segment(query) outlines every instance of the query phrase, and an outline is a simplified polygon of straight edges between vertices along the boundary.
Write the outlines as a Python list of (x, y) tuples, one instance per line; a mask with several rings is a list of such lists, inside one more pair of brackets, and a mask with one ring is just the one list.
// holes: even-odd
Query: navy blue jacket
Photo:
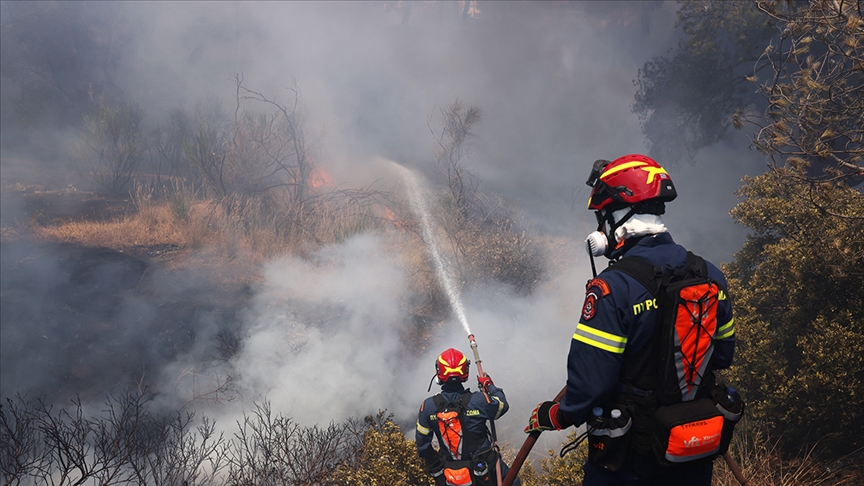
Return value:
[[(488, 439), (488, 430), (486, 426), (487, 421), (497, 419), (507, 412), (509, 405), (502, 389), (494, 385), (488, 386), (489, 403), (480, 391), (473, 392), (463, 419), (463, 426), (476, 434), (481, 435), (487, 438), (479, 450), (487, 448), (491, 445)], [(438, 427), (436, 414), (437, 410), (432, 396), (422, 403), (418, 416), (415, 435), (415, 439), (418, 455), (425, 459), (434, 459), (439, 455), (432, 446), (432, 439), (434, 435), (434, 428)], [(456, 402), (465, 390), (461, 382), (449, 382), (442, 385), (442, 394), (447, 402)], [(468, 454), (476, 451), (464, 451)]]
[[(649, 343), (659, 324), (659, 312), (651, 304), (654, 298), (643, 285), (623, 272), (606, 269), (587, 285), (585, 301), (578, 325), (573, 337), (568, 357), (568, 374), (566, 394), (559, 408), (573, 424), (579, 425), (586, 421), (589, 411), (599, 404), (619, 386), (623, 360), (635, 355)], [(669, 274), (686, 266), (686, 248), (674, 243), (668, 232), (644, 237), (626, 252), (625, 256), (637, 256), (661, 268)], [(735, 341), (731, 299), (723, 291), (718, 306), (718, 328), (711, 364), (712, 369), (725, 369), (731, 365), (734, 352)], [(723, 290), (728, 287), (721, 270), (707, 261), (708, 276), (718, 282)]]

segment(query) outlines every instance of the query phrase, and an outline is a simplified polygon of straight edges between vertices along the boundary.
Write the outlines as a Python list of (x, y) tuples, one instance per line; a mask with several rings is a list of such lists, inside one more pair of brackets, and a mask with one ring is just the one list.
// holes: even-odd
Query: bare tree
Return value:
[(482, 113), (480, 108), (475, 106), (465, 107), (461, 100), (456, 100), (447, 108), (441, 110), (442, 127), (438, 133), (433, 130), (437, 146), (435, 152), (439, 166), (443, 167), (449, 189), (449, 198), (454, 209), (459, 213), (466, 216), (472, 211), (483, 208), (476, 196), (479, 186), (479, 179), (465, 166), (470, 142), (474, 136), (472, 129), (480, 121)]
[(8, 399), (0, 411), (0, 469), (3, 485), (33, 484), (59, 486), (92, 484), (104, 486), (128, 484), (186, 486), (216, 484), (224, 467), (227, 448), (223, 435), (217, 432), (213, 421), (204, 416), (195, 427), (194, 413), (176, 414), (166, 417), (155, 415), (148, 409), (153, 396), (146, 393), (126, 393), (106, 398), (100, 414), (88, 417), (80, 400), (76, 399), (70, 409), (56, 409), (41, 399), (31, 403), (20, 397), (15, 400)]
[(47, 454), (46, 443), (41, 440), (35, 420), (33, 404), (25, 401), (19, 396), (15, 401), (8, 397), (0, 407), (0, 475), (0, 483), (4, 486), (10, 486), (22, 484), (25, 478), (33, 476), (40, 463)]
[(202, 185), (201, 175), (197, 168), (186, 155), (185, 148), (191, 144), (195, 133), (194, 128), (194, 117), (188, 112), (181, 108), (176, 108), (169, 113), (168, 118), (165, 122), (157, 126), (150, 132), (148, 148), (149, 173), (147, 175), (158, 188), (163, 189), (174, 184), (182, 183), (187, 184), (194, 189), (199, 189)]
[(479, 123), (482, 114), (479, 107), (467, 106), (457, 99), (446, 109), (440, 111), (442, 127), (438, 131), (432, 130), (435, 137), (437, 163), (443, 170), (448, 186), (441, 218), (455, 261), (459, 280), (463, 285), (471, 281), (482, 281), (493, 280), (510, 284), (519, 292), (530, 293), (543, 274), (541, 255), (532, 240), (518, 222), (519, 218), (499, 197), (482, 194), (479, 189), (479, 178), (467, 168), (466, 161), (474, 127)]
[(303, 428), (291, 419), (278, 414), (274, 416), (269, 403), (257, 405), (251, 416), (245, 416), (229, 446), (228, 482), (239, 486), (276, 485), (309, 486), (320, 484), (355, 452), (356, 444), (349, 428), (332, 423), (326, 428), (313, 427)]
[(104, 471), (108, 465), (101, 462), (94, 453), (92, 437), (94, 431), (89, 421), (84, 416), (80, 399), (73, 400), (72, 412), (62, 408), (55, 414), (52, 406), (41, 399), (36, 404), (36, 422), (47, 447), (47, 453), (39, 463), (35, 476), (37, 482), (55, 485), (82, 485)]
[(119, 195), (124, 193), (128, 188), (145, 152), (145, 144), (141, 125), (143, 113), (139, 106), (129, 103), (113, 105), (100, 101), (94, 114), (88, 115), (85, 119), (84, 135), (76, 150), (79, 167), (85, 172), (100, 186), (112, 194)]
[(233, 189), (230, 182), (229, 174), (226, 174), (228, 129), (223, 125), (227, 125), (221, 107), (214, 104), (206, 108), (200, 105), (195, 116), (194, 127), (188, 140), (183, 143), (183, 152), (186, 159), (190, 161), (200, 176), (204, 185), (218, 198), (226, 197)]
[(177, 412), (172, 419), (157, 420), (152, 418), (138, 436), (138, 441), (130, 456), (128, 467), (131, 472), (131, 481), (141, 485), (151, 485), (162, 486), (214, 484), (225, 465), (225, 441), (222, 433), (216, 434), (215, 422), (206, 417), (202, 417), (200, 425), (193, 429), (194, 413), (188, 412), (184, 414)]
[(259, 92), (244, 87), (242, 78), (238, 77), (237, 82), (238, 89), (244, 100), (251, 100), (263, 103), (273, 108), (276, 112), (261, 119), (258, 129), (254, 133), (252, 141), (262, 154), (264, 174), (272, 181), (264, 190), (276, 187), (285, 187), (293, 206), (300, 207), (308, 196), (313, 172), (315, 168), (314, 160), (310, 155), (303, 126), (303, 118), (298, 109), (300, 92), (296, 84), (288, 90), (292, 95), (293, 100), (288, 104), (283, 105)]

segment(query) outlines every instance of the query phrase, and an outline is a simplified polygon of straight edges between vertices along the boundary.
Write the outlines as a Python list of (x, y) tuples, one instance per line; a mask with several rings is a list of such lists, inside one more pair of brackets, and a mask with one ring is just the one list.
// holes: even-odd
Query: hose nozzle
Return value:
[(485, 376), (481, 365), (482, 361), (480, 359), (475, 338), (473, 334), (469, 334), (468, 338), (470, 342), (470, 346), (473, 352), (475, 359), (475, 363), (477, 367), (478, 372), (480, 376)]
[(468, 337), (470, 343), (470, 347), (473, 349), (475, 349), (477, 348), (477, 344), (475, 340), (474, 334), (469, 334)]

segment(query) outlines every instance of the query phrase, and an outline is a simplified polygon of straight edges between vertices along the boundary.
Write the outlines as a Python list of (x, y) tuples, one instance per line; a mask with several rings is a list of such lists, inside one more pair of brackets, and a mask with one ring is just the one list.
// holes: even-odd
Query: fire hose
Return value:
[[(528, 434), (528, 436), (514, 459), (506, 476), (500, 486), (511, 486), (528, 455), (535, 444), (541, 433), (541, 431), (533, 431)], [(566, 393), (566, 387), (564, 387), (553, 400), (559, 403)]]
[[(499, 486), (511, 486), (528, 455), (535, 444), (542, 431), (532, 431), (528, 436), (514, 459), (506, 476)], [(746, 479), (737, 463), (734, 460), (728, 450), (723, 456), (724, 460), (738, 482), (743, 486), (749, 486), (749, 481)], [(565, 386), (552, 401), (559, 402), (563, 398), (566, 392)]]
[[(482, 370), (482, 360), (480, 359), (476, 341), (473, 334), (469, 334), (468, 337), (474, 356), (479, 376), (484, 377), (489, 376)], [(492, 441), (492, 448), (501, 455), (498, 449), (496, 429), (494, 420), (490, 420), (490, 430)], [(498, 486), (502, 486), (501, 469), (501, 463), (500, 459), (496, 459), (495, 470), (496, 468), (496, 478)], [(485, 386), (481, 386), (481, 391), (482, 391), (487, 403), (491, 403), (487, 390)]]

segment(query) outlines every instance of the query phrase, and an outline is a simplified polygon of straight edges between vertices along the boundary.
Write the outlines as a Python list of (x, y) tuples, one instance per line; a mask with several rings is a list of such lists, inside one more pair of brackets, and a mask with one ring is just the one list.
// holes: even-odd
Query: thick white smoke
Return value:
[[(635, 90), (632, 81), (644, 62), (675, 45), (675, 2), (478, 2), (479, 16), (460, 21), (457, 2), (412, 2), (411, 16), (394, 15), (384, 2), (119, 2), (111, 5), (126, 27), (130, 44), (118, 64), (118, 83), (126, 97), (143, 105), (148, 128), (161, 122), (171, 110), (218, 98), (230, 112), (234, 107), (234, 76), (241, 73), (247, 85), (285, 104), (296, 79), (309, 140), (319, 165), (342, 187), (356, 187), (383, 179), (398, 183), (398, 178), (374, 161), (377, 155), (405, 162), (431, 180), (440, 167), (434, 165), (432, 131), (440, 129), (439, 111), (457, 98), (484, 111), (466, 161), (485, 189), (502, 195), (524, 213), (539, 230), (576, 241), (565, 262), (554, 261), (552, 277), (528, 297), (512, 295), (506, 288), (477, 288), (461, 296), (469, 326), (476, 336), (484, 368), (507, 393), (513, 408), (499, 426), (503, 441), (521, 445), (522, 429), (535, 403), (553, 397), (566, 381), (566, 355), (590, 269), (580, 242), (593, 228), (593, 216), (583, 208), (588, 196), (584, 183), (593, 160), (647, 151), (638, 118), (629, 111)], [(452, 345), (470, 354), (464, 330), (457, 321), (446, 323), (418, 356), (407, 352), (400, 335), (410, 324), (404, 302), (408, 278), (385, 236), (361, 235), (315, 253), (313, 259), (284, 258), (269, 262), (248, 308), (237, 309), (243, 344), (230, 369), (243, 400), (210, 409), (226, 428), (252, 401), (269, 399), (274, 409), (308, 426), (389, 409), (403, 425), (412, 426), (417, 407), (425, 396), (435, 354)], [(739, 144), (707, 150), (695, 166), (668, 169), (678, 187), (679, 201), (670, 203), (664, 221), (675, 239), (712, 261), (728, 260), (744, 238), (728, 216), (740, 175), (755, 172), (752, 155)], [(212, 343), (219, 328), (206, 313), (183, 325), (158, 322), (157, 298), (153, 302), (125, 302), (124, 322), (115, 322), (93, 339), (122, 348), (91, 366), (99, 370), (115, 359), (164, 365), (162, 393), (188, 395), (188, 382), (177, 378), (213, 359)], [(50, 342), (25, 329), (3, 329), (4, 341), (28, 343), (27, 356), (3, 344), (3, 382), (30, 383), (47, 390), (62, 378), (43, 377), (61, 366), (52, 361), (62, 337)], [(163, 293), (210, 292), (207, 274), (168, 279), (155, 270), (150, 274)], [(3, 153), (3, 177), (38, 165), (33, 155)], [(164, 353), (153, 337), (172, 334), (173, 344), (189, 333), (197, 337), (182, 355)], [(52, 270), (45, 280), (32, 288), (50, 290), (62, 272)], [(3, 272), (17, 286), (8, 270), (19, 258), (7, 249)], [(26, 305), (36, 308), (53, 295), (42, 291)], [(60, 144), (60, 138), (41, 137), (35, 145)], [(62, 171), (52, 169), (68, 160), (51, 159), (52, 179)], [(111, 332), (123, 335), (124, 340), (107, 341)], [(66, 325), (57, 332), (78, 332)]]

